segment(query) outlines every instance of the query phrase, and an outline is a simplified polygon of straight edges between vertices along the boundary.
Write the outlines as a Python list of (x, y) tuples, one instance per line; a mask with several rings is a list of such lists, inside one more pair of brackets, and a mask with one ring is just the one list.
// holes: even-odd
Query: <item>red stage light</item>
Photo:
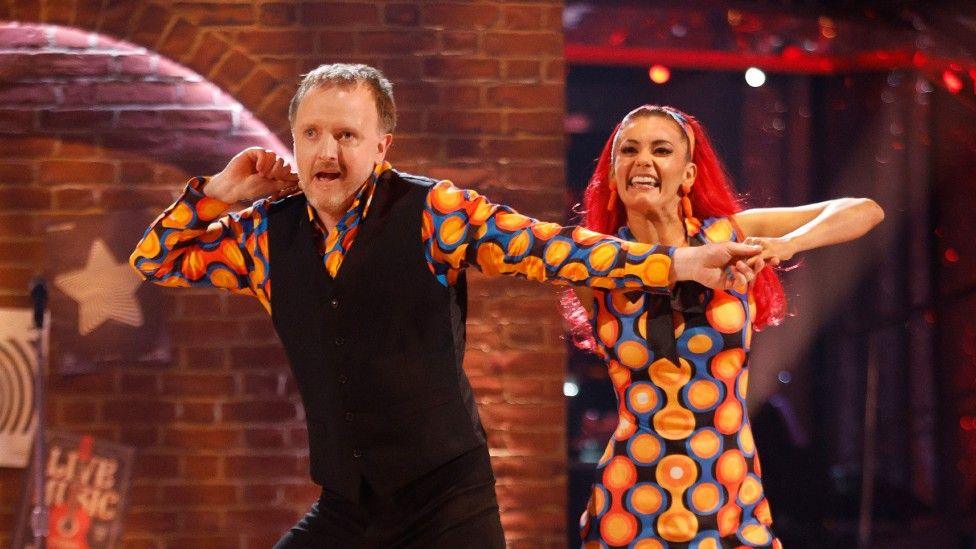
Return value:
[(944, 253), (944, 257), (947, 262), (954, 263), (959, 260), (959, 255), (957, 251), (953, 248), (947, 248)]
[(657, 84), (665, 84), (670, 78), (671, 74), (668, 67), (661, 65), (653, 65), (649, 70), (649, 76), (651, 81)]
[(963, 86), (962, 80), (960, 78), (956, 73), (948, 69), (943, 72), (943, 82), (945, 86), (950, 92), (955, 94), (962, 90)]

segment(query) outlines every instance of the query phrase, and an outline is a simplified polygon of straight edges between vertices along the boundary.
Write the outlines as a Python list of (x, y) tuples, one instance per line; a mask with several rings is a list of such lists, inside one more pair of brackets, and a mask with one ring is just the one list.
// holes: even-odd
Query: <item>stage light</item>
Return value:
[(576, 397), (579, 393), (579, 387), (575, 380), (569, 379), (564, 381), (563, 390), (564, 395), (568, 397)]
[(766, 76), (764, 72), (758, 68), (754, 67), (749, 67), (745, 73), (745, 79), (748, 85), (752, 87), (760, 87), (766, 82)]
[(668, 67), (661, 65), (653, 65), (649, 70), (649, 76), (651, 81), (657, 84), (665, 84), (670, 78), (671, 73)]
[(943, 82), (945, 86), (951, 93), (955, 94), (962, 90), (963, 84), (959, 76), (951, 70), (947, 69), (943, 73)]

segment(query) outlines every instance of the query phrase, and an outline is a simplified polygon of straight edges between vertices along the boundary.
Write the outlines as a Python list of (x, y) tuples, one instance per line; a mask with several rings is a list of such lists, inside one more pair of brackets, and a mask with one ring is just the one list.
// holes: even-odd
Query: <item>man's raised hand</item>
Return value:
[(268, 196), (273, 200), (290, 193), (298, 189), (298, 175), (292, 172), (288, 163), (273, 151), (256, 147), (243, 150), (233, 157), (222, 171), (210, 178), (203, 190), (205, 195), (226, 203), (233, 203), (252, 200)]

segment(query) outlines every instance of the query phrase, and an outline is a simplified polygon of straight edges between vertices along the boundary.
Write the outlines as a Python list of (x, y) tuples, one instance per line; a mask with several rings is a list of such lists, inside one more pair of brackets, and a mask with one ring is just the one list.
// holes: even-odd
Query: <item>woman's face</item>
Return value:
[(675, 211), (680, 197), (679, 191), (684, 184), (684, 193), (691, 189), (696, 173), (696, 167), (690, 160), (688, 153), (688, 141), (678, 123), (665, 115), (636, 116), (622, 126), (615, 147), (615, 154), (611, 175), (616, 186), (617, 192), (627, 211), (642, 214)]

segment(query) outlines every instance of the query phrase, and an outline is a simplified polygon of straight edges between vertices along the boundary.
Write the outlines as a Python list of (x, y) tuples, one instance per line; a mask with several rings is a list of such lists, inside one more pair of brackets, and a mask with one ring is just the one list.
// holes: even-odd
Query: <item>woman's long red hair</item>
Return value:
[[(685, 129), (690, 128), (694, 136), (694, 149), (692, 161), (697, 165), (697, 175), (689, 195), (695, 217), (702, 220), (712, 217), (726, 217), (744, 210), (742, 201), (733, 191), (730, 181), (701, 124), (693, 117), (673, 108), (646, 105), (634, 110), (612, 132), (603, 149), (584, 195), (583, 226), (604, 234), (615, 234), (626, 222), (626, 213), (620, 199), (616, 197), (613, 209), (608, 207), (611, 196), (611, 175), (612, 155), (616, 137), (621, 125), (625, 122), (639, 116), (661, 116), (675, 120), (669, 109), (685, 122)], [(767, 268), (760, 271), (753, 289), (757, 312), (752, 324), (758, 329), (777, 324), (784, 318), (786, 311), (786, 301), (783, 288), (774, 269)]]

